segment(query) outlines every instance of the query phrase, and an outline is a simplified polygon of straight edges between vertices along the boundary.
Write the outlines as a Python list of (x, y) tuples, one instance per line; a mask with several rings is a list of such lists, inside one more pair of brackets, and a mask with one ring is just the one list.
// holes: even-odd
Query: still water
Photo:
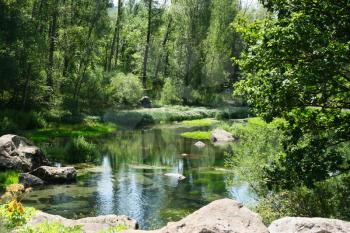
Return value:
[[(161, 227), (170, 221), (176, 221), (214, 200), (226, 197), (235, 199), (245, 203), (253, 202), (253, 197), (246, 186), (232, 186), (229, 181), (232, 177), (232, 173), (224, 168), (225, 151), (235, 149), (231, 147), (215, 147), (208, 141), (203, 141), (207, 144), (205, 148), (200, 149), (194, 146), (196, 140), (186, 139), (179, 135), (184, 132), (208, 128), (170, 126), (163, 126), (140, 130), (121, 130), (113, 135), (99, 140), (95, 142), (101, 153), (94, 164), (79, 164), (74, 166), (79, 168), (78, 182), (74, 184), (51, 186), (30, 193), (23, 202), (28, 206), (32, 206), (48, 213), (61, 215), (68, 218), (76, 218), (109, 214), (126, 215), (138, 221), (141, 229), (153, 229)], [(175, 178), (165, 176), (164, 173), (178, 173), (187, 176), (185, 180), (179, 181)], [(65, 141), (55, 142), (64, 145)]]

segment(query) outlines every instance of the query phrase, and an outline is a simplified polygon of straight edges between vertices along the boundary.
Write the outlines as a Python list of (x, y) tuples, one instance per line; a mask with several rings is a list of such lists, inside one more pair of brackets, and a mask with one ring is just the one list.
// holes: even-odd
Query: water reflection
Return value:
[[(163, 226), (169, 221), (176, 221), (193, 211), (214, 200), (225, 197), (237, 198), (241, 201), (250, 201), (251, 197), (247, 187), (231, 187), (228, 181), (232, 174), (222, 169), (225, 149), (215, 147), (206, 142), (207, 146), (201, 150), (194, 146), (195, 141), (183, 138), (178, 135), (184, 131), (199, 130), (198, 128), (173, 128), (156, 128), (147, 130), (121, 131), (114, 135), (96, 142), (101, 151), (100, 163), (92, 169), (81, 170), (78, 183), (65, 186), (55, 186), (35, 191), (24, 200), (26, 204), (50, 213), (62, 215), (69, 218), (75, 217), (92, 216), (98, 214), (109, 214), (126, 215), (137, 220), (143, 229), (153, 229)], [(185, 180), (180, 181), (176, 178), (164, 176), (165, 173), (177, 173), (186, 176)]]
[(112, 170), (109, 158), (108, 156), (104, 156), (102, 162), (102, 172), (99, 179), (97, 183), (97, 191), (98, 213), (101, 215), (111, 214), (113, 213), (114, 205), (114, 196), (113, 181)]

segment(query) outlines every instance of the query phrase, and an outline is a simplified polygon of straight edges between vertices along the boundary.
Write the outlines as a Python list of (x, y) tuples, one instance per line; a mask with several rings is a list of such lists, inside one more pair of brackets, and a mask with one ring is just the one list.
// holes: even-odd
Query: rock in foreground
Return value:
[(215, 201), (186, 217), (178, 222), (170, 223), (165, 227), (159, 230), (151, 231), (128, 231), (128, 233), (139, 233), (143, 232), (156, 233), (268, 233), (267, 229), (262, 222), (261, 217), (241, 205), (240, 203), (230, 199), (224, 199)]
[(49, 161), (45, 157), (41, 150), (35, 146), (28, 140), (26, 138), (15, 135), (7, 134), (9, 135), (3, 135), (0, 139), (0, 170), (12, 169), (21, 171), (26, 172), (30, 171), (38, 167), (45, 165), (49, 165)]
[(35, 176), (28, 173), (23, 173), (19, 175), (19, 183), (23, 185), (26, 188), (31, 187), (35, 187), (44, 185), (46, 183), (43, 180)]
[(52, 215), (41, 212), (37, 214), (28, 221), (27, 225), (31, 226), (35, 226), (39, 224), (44, 222), (53, 223), (60, 223), (65, 226), (70, 227), (80, 225), (84, 231), (84, 232), (89, 233), (97, 233), (106, 230), (110, 227), (115, 227), (113, 226), (121, 225), (125, 226), (130, 229), (137, 229), (138, 227), (137, 221), (124, 216), (108, 215), (104, 216), (92, 217), (75, 220), (67, 219), (57, 215)]
[(335, 219), (315, 218), (291, 217), (287, 217), (274, 221), (268, 228), (270, 233), (350, 233), (350, 223), (343, 221)]
[(75, 181), (77, 173), (75, 168), (73, 167), (62, 167), (60, 168), (56, 167), (42, 166), (38, 168), (29, 173), (41, 179), (47, 183), (52, 184), (67, 183)]

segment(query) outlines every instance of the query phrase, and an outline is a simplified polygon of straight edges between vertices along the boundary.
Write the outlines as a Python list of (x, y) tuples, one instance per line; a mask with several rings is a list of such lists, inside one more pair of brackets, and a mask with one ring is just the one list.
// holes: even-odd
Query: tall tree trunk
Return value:
[(111, 47), (110, 53), (108, 61), (108, 66), (107, 70), (110, 71), (111, 71), (112, 67), (112, 62), (114, 54), (115, 56), (115, 67), (117, 66), (119, 53), (120, 29), (122, 12), (123, 2), (122, 0), (118, 0), (118, 9), (117, 16), (114, 33), (112, 42)]
[(152, 9), (152, 0), (147, 0), (149, 1), (148, 8), (148, 20), (147, 35), (145, 49), (144, 57), (143, 61), (143, 65), (142, 80), (144, 89), (146, 89), (147, 85), (147, 74), (148, 56), (150, 44), (151, 31), (151, 27)]
[(166, 46), (168, 40), (170, 35), (171, 30), (172, 18), (170, 18), (168, 23), (166, 32), (163, 39), (162, 46), (162, 50), (159, 57), (158, 55), (158, 58), (155, 72), (154, 79), (157, 80), (158, 80), (158, 76), (161, 60), (163, 59)]
[(53, 86), (53, 81), (54, 61), (54, 55), (56, 42), (57, 22), (57, 16), (58, 14), (56, 9), (54, 9), (54, 12), (52, 16), (52, 21), (50, 26), (49, 35), (49, 54), (48, 59), (47, 78), (47, 85), (49, 88), (50, 89), (48, 93), (47, 94), (47, 100), (49, 100), (52, 95), (54, 91)]
[(30, 64), (29, 63), (25, 74), (26, 79), (25, 77), (25, 84), (23, 90), (22, 99), (22, 103), (21, 110), (24, 110), (26, 108), (29, 92), (29, 86), (30, 82), (31, 74), (32, 65)]

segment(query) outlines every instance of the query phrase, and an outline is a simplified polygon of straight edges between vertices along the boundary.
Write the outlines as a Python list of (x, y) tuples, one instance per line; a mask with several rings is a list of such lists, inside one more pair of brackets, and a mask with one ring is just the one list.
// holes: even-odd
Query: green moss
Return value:
[(217, 120), (210, 118), (206, 118), (204, 119), (191, 120), (183, 121), (179, 124), (181, 124), (187, 126), (211, 126), (218, 122)]
[(94, 137), (103, 135), (108, 134), (114, 132), (117, 128), (115, 124), (110, 123), (88, 122), (83, 123), (74, 125), (66, 124), (51, 126), (47, 128), (30, 131), (25, 134), (25, 136), (36, 142), (43, 142), (48, 141), (52, 138), (67, 137), (76, 137), (80, 136), (89, 137)]
[(209, 140), (211, 137), (211, 132), (205, 131), (195, 131), (191, 132), (186, 132), (181, 134), (182, 137), (193, 139), (202, 140)]
[(4, 172), (0, 172), (0, 189), (5, 189), (7, 185), (16, 184), (18, 183), (18, 179), (19, 173), (15, 171), (8, 171)]

